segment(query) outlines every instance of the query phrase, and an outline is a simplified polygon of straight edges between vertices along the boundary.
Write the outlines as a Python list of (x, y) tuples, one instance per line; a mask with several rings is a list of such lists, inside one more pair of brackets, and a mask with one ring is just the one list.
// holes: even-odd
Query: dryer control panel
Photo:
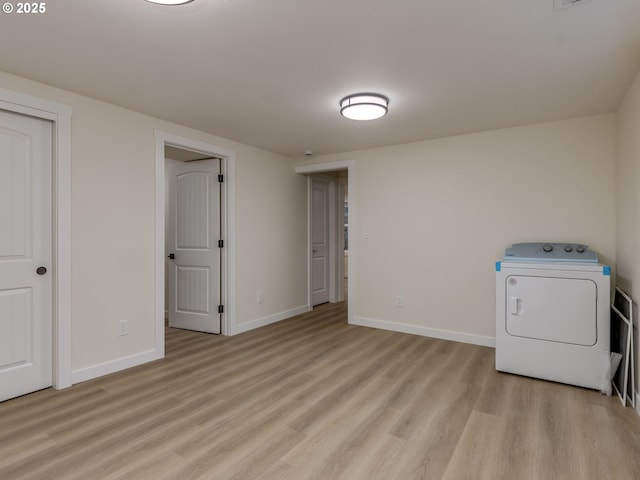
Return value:
[(503, 260), (513, 262), (542, 263), (575, 263), (598, 264), (598, 255), (586, 245), (577, 243), (552, 243), (534, 242), (532, 243), (517, 243), (506, 249)]

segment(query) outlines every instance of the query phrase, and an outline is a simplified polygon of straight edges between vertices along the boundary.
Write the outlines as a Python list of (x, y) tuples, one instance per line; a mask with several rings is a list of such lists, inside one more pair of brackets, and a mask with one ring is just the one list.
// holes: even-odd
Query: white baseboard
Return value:
[(113, 373), (159, 359), (161, 356), (154, 350), (150, 350), (113, 360), (96, 365), (79, 369), (72, 371), (72, 383), (75, 384)]
[(640, 414), (640, 391), (636, 391), (636, 396), (635, 394), (636, 400), (636, 404), (635, 409), (639, 416)]
[(264, 317), (240, 324), (235, 325), (230, 335), (234, 335), (242, 333), (264, 326), (310, 311), (311, 309), (308, 304), (296, 308)]
[(491, 337), (432, 328), (416, 325), (392, 322), (381, 320), (354, 316), (350, 323), (356, 325), (381, 329), (398, 332), (460, 342), (496, 348), (495, 347), (496, 343), (495, 337)]

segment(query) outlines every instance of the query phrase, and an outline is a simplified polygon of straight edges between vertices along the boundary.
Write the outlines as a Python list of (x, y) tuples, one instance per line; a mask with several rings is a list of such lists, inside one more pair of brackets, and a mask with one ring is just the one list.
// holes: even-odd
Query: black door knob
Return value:
[(47, 270), (47, 268), (43, 266), (41, 266), (36, 269), (36, 273), (41, 276), (46, 274)]
[(169, 259), (175, 259), (175, 255), (174, 253), (170, 253), (168, 256)]

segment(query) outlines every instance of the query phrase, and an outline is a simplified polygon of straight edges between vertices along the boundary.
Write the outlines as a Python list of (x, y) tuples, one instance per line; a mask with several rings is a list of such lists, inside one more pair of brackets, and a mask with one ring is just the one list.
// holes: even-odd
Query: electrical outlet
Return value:
[(128, 319), (123, 319), (118, 321), (118, 325), (117, 334), (119, 336), (123, 336), (128, 335)]
[(395, 307), (402, 308), (404, 305), (404, 299), (402, 295), (396, 295), (395, 298)]
[(257, 298), (257, 303), (259, 304), (263, 303), (263, 295), (262, 291), (259, 291), (258, 290), (256, 300)]

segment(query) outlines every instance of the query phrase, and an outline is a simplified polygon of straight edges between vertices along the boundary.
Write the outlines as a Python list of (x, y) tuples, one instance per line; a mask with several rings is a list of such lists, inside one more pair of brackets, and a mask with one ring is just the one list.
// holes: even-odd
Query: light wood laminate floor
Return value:
[(166, 359), (83, 383), (62, 391), (45, 390), (0, 404), (0, 479), (92, 480), (125, 479), (183, 480), (196, 479), (236, 480), (371, 479), (532, 479), (640, 479), (640, 417), (632, 409), (622, 407), (618, 400), (590, 390), (498, 373), (494, 369), (494, 349), (348, 325), (343, 304), (321, 306), (310, 313), (234, 337), (222, 337), (167, 328)]

